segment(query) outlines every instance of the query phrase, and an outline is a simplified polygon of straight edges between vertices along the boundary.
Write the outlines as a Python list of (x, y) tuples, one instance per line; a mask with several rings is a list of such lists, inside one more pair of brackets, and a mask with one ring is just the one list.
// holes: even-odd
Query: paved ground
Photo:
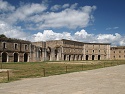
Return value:
[(53, 76), (48, 77), (36, 78), (30, 79), (26, 79), (9, 83), (4, 83), (0, 84), (0, 94), (125, 94), (125, 65), (121, 65), (117, 66), (105, 68), (80, 72), (66, 74)]

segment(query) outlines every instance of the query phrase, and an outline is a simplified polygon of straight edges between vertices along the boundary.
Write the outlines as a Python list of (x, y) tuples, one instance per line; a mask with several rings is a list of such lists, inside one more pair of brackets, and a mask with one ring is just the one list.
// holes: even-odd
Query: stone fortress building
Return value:
[(21, 40), (8, 38), (0, 38), (0, 62), (33, 62), (50, 61), (70, 61), (87, 60), (125, 60), (125, 47), (120, 47), (122, 46), (116, 47), (111, 47), (111, 44), (109, 43), (87, 43), (75, 41), (63, 39), (59, 40), (54, 40), (43, 42), (33, 42)]

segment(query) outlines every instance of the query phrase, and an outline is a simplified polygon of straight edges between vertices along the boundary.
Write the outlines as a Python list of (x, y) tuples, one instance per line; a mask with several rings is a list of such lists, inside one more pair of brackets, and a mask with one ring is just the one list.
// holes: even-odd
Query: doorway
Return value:
[(28, 60), (28, 54), (26, 52), (24, 55), (24, 62), (27, 62)]
[(92, 55), (92, 59), (93, 61), (95, 56), (93, 55)]
[(2, 62), (7, 62), (7, 53), (3, 52), (5, 53), (2, 53)]
[(88, 55), (86, 55), (86, 60), (88, 60)]
[(18, 53), (14, 53), (14, 62), (18, 62)]

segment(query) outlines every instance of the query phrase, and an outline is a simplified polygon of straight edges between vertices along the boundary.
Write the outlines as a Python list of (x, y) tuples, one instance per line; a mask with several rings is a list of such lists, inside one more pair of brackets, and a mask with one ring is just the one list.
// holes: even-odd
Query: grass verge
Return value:
[(82, 71), (95, 69), (107, 67), (118, 65), (125, 64), (125, 61), (122, 60), (118, 61), (113, 61), (109, 60), (111, 61), (78, 61), (62, 62), (32, 62), (22, 63), (24, 62), (20, 63), (2, 63), (2, 67), (0, 68), (7, 69), (11, 69), (11, 71), (9, 71), (9, 81), (8, 79), (7, 72), (0, 72), (0, 83), (2, 83), (18, 80), (24, 78), (32, 78), (48, 76), (57, 75), (73, 72), (77, 72)]

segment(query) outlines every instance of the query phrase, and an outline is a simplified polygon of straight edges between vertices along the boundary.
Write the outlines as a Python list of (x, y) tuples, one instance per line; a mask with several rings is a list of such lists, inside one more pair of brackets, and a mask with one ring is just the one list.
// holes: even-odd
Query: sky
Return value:
[(0, 34), (3, 34), (11, 38), (15, 38), (32, 41), (32, 42), (41, 41), (55, 40), (66, 39), (78, 41), (82, 42), (97, 43), (111, 43), (111, 46), (125, 46), (125, 0), (0, 0)]

